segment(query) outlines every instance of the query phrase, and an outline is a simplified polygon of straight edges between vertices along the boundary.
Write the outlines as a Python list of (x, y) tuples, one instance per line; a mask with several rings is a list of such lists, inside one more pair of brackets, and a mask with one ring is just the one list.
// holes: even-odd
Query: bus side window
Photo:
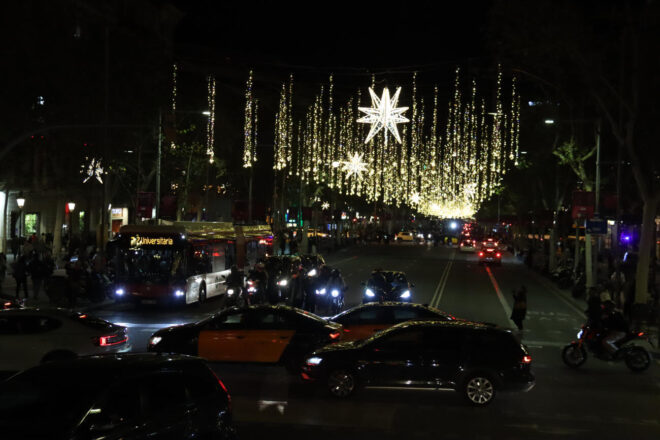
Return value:
[(226, 266), (225, 255), (226, 245), (223, 243), (214, 243), (211, 245), (212, 265), (212, 272), (219, 272), (225, 270)]
[(208, 273), (212, 272), (212, 262), (208, 246), (195, 246), (193, 249), (193, 270), (195, 274), (201, 274)]

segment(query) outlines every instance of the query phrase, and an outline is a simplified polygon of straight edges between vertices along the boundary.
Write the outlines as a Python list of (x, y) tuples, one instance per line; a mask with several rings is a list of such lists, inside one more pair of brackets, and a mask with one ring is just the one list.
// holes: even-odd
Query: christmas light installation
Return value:
[(375, 93), (372, 88), (368, 88), (372, 101), (372, 107), (359, 107), (359, 110), (368, 115), (356, 120), (360, 123), (367, 123), (372, 124), (369, 132), (364, 142), (367, 143), (382, 129), (384, 133), (385, 144), (387, 144), (387, 132), (389, 131), (400, 144), (401, 140), (396, 124), (410, 122), (407, 118), (401, 115), (409, 108), (407, 107), (396, 108), (401, 90), (399, 86), (391, 99), (388, 87), (383, 89), (382, 97), (379, 98)]
[[(86, 176), (83, 181), (84, 184), (92, 178), (95, 178), (99, 183), (103, 183), (102, 175), (104, 174), (104, 170), (101, 165), (101, 161), (94, 158), (87, 164), (81, 164), (81, 174)], [(88, 156), (84, 160), (89, 160)]]
[(207, 79), (208, 87), (208, 103), (209, 113), (207, 123), (207, 140), (206, 153), (209, 157), (209, 162), (214, 163), (214, 152), (215, 112), (216, 81), (214, 76), (209, 75)]
[(323, 210), (327, 210), (331, 207), (330, 206), (329, 202), (325, 201), (327, 202), (323, 202), (321, 206)]
[(367, 164), (363, 160), (363, 154), (355, 153), (349, 157), (347, 161), (343, 161), (343, 171), (347, 172), (346, 177), (349, 178), (352, 174), (359, 178), (362, 172), (367, 171)]
[(244, 139), (243, 162), (243, 168), (251, 168), (257, 160), (256, 148), (257, 144), (257, 116), (258, 104), (253, 95), (253, 73), (251, 70), (246, 84), (245, 99), (244, 124)]

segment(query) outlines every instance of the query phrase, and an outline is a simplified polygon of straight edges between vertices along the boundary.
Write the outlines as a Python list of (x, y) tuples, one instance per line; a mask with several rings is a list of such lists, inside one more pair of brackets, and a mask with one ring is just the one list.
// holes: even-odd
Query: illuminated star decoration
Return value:
[(81, 174), (88, 176), (83, 180), (83, 183), (86, 183), (90, 178), (95, 177), (99, 183), (103, 183), (102, 176), (104, 172), (103, 168), (101, 165), (101, 161), (94, 158), (92, 158), (91, 162), (86, 166), (81, 164)]
[(354, 153), (348, 160), (342, 162), (343, 164), (343, 171), (346, 171), (347, 173), (346, 177), (349, 178), (354, 173), (357, 177), (364, 171), (366, 171), (367, 167), (365, 162), (363, 162), (362, 158), (363, 154)]
[(411, 199), (412, 202), (417, 205), (420, 201), (420, 197), (419, 193), (416, 193), (416, 192), (412, 194)]
[(325, 210), (329, 209), (330, 205), (327, 201), (325, 202), (323, 202), (321, 206), (323, 210)]
[(396, 124), (409, 122), (409, 119), (403, 116), (402, 113), (409, 109), (406, 107), (396, 107), (401, 89), (399, 86), (391, 99), (390, 97), (389, 90), (384, 87), (381, 99), (376, 95), (372, 88), (369, 89), (372, 101), (372, 107), (359, 107), (359, 110), (367, 115), (357, 120), (360, 123), (368, 123), (372, 124), (369, 132), (365, 141), (367, 143), (382, 129), (384, 130), (385, 140), (385, 144), (387, 144), (387, 131), (389, 130), (400, 144), (401, 140)]

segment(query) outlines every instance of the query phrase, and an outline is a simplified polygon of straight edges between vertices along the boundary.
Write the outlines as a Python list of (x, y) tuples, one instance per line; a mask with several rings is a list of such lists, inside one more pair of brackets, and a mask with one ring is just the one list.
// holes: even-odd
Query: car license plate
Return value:
[(144, 299), (140, 301), (142, 302), (140, 303), (145, 304), (156, 304), (157, 302), (156, 300), (152, 299)]

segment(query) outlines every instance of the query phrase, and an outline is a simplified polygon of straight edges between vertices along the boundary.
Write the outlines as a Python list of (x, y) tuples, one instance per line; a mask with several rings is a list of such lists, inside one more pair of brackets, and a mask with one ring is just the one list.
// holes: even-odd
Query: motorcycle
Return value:
[(651, 362), (651, 358), (647, 350), (640, 346), (628, 343), (637, 339), (644, 340), (651, 345), (651, 343), (645, 332), (629, 332), (623, 339), (618, 342), (619, 349), (611, 356), (602, 346), (602, 336), (597, 330), (586, 324), (584, 324), (577, 335), (577, 341), (573, 341), (562, 350), (562, 359), (565, 364), (572, 368), (578, 368), (586, 362), (587, 358), (587, 353), (590, 352), (598, 359), (606, 361), (624, 361), (627, 367), (634, 372), (641, 372), (649, 368)]
[(249, 295), (246, 294), (246, 289), (241, 285), (232, 285), (227, 287), (226, 294), (226, 307), (237, 307), (242, 308), (250, 305), (250, 300)]
[(266, 297), (265, 290), (264, 286), (259, 285), (261, 284), (258, 279), (254, 279), (248, 278), (247, 283), (247, 296), (249, 304), (259, 304), (265, 302)]

